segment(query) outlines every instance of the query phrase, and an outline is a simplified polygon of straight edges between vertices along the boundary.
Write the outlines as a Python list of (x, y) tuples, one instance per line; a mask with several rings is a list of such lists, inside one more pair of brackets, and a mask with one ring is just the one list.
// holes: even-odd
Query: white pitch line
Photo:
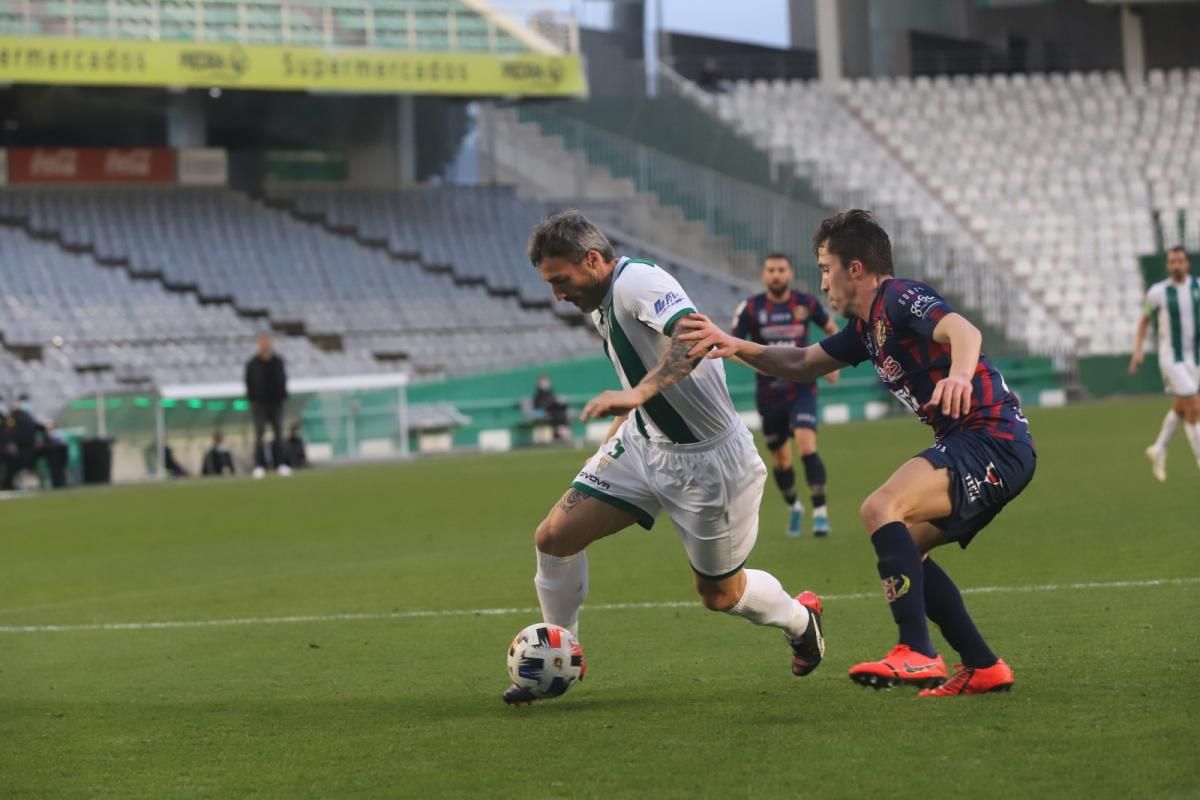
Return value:
[[(522, 608), (513, 607), (448, 610), (419, 610), (385, 613), (357, 613), (272, 617), (233, 618), (209, 620), (186, 620), (110, 623), (10, 626), (0, 626), (0, 634), (151, 630), (348, 621), (370, 621), (479, 616), (503, 616), (536, 614), (541, 610), (535, 607)], [(963, 594), (1005, 594), (1145, 588), (1200, 584), (1200, 577), (1183, 578), (1016, 586), (988, 586), (961, 589)], [(678, 601), (674, 602), (642, 602), (602, 604), (584, 606), (588, 612), (651, 609), (698, 608), (698, 601)], [(879, 592), (821, 595), (824, 601), (841, 601), (877, 599)]]

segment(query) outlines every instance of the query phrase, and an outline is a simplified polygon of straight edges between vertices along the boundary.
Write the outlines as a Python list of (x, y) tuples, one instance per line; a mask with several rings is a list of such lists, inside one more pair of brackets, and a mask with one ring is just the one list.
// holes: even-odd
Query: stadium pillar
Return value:
[(155, 408), (155, 423), (156, 477), (163, 480), (166, 476), (165, 461), (166, 438), (165, 425), (165, 410), (163, 404), (163, 397), (157, 394), (154, 398)]
[(842, 62), (840, 28), (838, 14), (837, 0), (816, 0), (816, 40), (818, 55), (818, 67), (821, 83), (827, 87), (833, 88), (840, 84), (842, 79)]
[(397, 98), (396, 117), (396, 150), (397, 164), (396, 179), (399, 186), (411, 186), (416, 183), (417, 171), (417, 150), (414, 99), (413, 95), (402, 95)]
[(167, 135), (168, 145), (173, 148), (186, 148), (205, 147), (207, 143), (207, 129), (204, 99), (199, 91), (169, 91), (167, 106)]
[(1141, 15), (1127, 4), (1122, 4), (1120, 13), (1122, 50), (1124, 71), (1127, 81), (1132, 85), (1139, 85), (1144, 81), (1145, 73), (1145, 54)]

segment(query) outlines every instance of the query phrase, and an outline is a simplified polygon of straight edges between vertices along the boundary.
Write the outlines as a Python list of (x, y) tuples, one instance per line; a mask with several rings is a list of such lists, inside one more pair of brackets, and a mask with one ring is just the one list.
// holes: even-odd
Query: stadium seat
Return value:
[[(274, 190), (274, 200), (343, 229), (352, 228), (363, 241), (386, 242), (389, 254), (223, 188), (71, 188), (31, 190), (11, 187), (0, 193), (0, 216), (25, 228), (0, 227), (0, 284), (6, 289), (0, 309), (0, 336), (9, 347), (41, 349), (41, 358), (26, 363), (0, 348), (16, 388), (34, 391), (41, 406), (51, 410), (82, 394), (145, 381), (158, 383), (237, 380), (264, 312), (275, 325), (300, 325), (308, 335), (339, 339), (341, 351), (321, 351), (305, 336), (280, 336), (278, 346), (294, 375), (331, 375), (388, 371), (400, 366), (421, 373), (460, 374), (596, 354), (600, 345), (588, 326), (566, 325), (560, 317), (579, 317), (573, 306), (550, 308), (552, 297), (525, 255), (526, 236), (546, 208), (521, 201), (511, 189), (446, 187), (393, 192), (326, 188)], [(746, 287), (667, 263), (701, 309), (725, 314), (746, 294)], [(55, 241), (125, 267), (102, 268), (92, 256), (66, 251)]]
[[(897, 251), (925, 274), (942, 277), (951, 293), (972, 297), (988, 272), (1005, 277), (1000, 287), (1046, 323), (1026, 326), (1020, 314), (996, 320), (1011, 338), (1041, 347), (1068, 347), (1087, 354), (1125, 351), (1141, 304), (1138, 255), (1155, 251), (1154, 210), (1162, 220), (1175, 219), (1181, 210), (1200, 208), (1200, 70), (1155, 71), (1139, 86), (1129, 86), (1118, 72), (851, 81), (837, 94), (810, 82), (741, 82), (729, 94), (701, 99), (711, 110), (753, 138), (761, 149), (789, 160), (820, 189), (824, 202), (838, 207), (865, 205), (874, 208), (893, 232)], [(1200, 221), (1161, 224), (1163, 244), (1200, 245)], [(1093, 297), (1088, 286), (1111, 286), (1102, 314), (1081, 313), (1076, 303)]]

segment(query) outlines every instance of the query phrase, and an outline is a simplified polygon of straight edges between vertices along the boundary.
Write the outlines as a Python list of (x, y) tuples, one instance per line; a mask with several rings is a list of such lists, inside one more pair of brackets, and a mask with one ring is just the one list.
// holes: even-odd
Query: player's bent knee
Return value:
[(539, 552), (558, 557), (565, 557), (576, 554), (579, 550), (568, 534), (567, 526), (551, 515), (542, 521), (535, 530), (535, 546)]
[(741, 597), (731, 588), (718, 585), (706, 584), (697, 587), (702, 603), (706, 609), (718, 612), (727, 612), (736, 605)]
[(859, 515), (870, 534), (886, 523), (897, 519), (897, 512), (895, 499), (885, 492), (877, 490), (873, 493), (861, 504)]

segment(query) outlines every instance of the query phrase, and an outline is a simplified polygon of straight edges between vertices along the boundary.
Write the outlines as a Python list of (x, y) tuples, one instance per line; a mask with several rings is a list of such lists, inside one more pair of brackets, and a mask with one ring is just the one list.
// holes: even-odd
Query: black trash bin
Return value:
[(112, 453), (112, 446), (113, 440), (108, 438), (92, 438), (81, 441), (81, 456), (82, 480), (84, 484), (107, 484), (111, 482)]

